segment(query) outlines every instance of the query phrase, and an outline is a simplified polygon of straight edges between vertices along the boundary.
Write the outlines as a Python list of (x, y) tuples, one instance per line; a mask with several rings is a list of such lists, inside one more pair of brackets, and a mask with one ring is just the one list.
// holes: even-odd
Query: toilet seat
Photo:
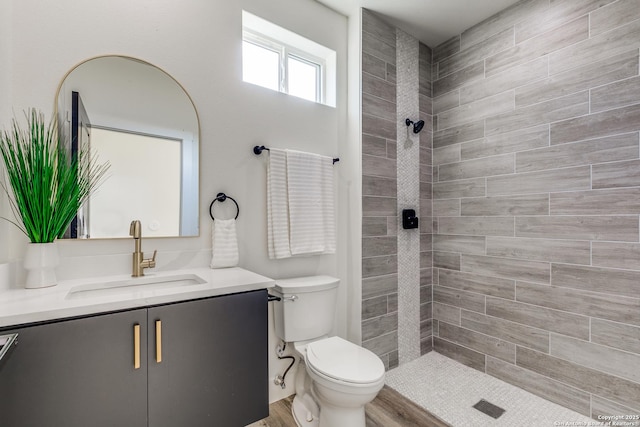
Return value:
[(309, 368), (318, 373), (341, 382), (357, 384), (361, 385), (375, 383), (384, 377), (385, 370), (382, 362), (373, 352), (338, 337), (331, 337), (307, 344), (305, 359)]

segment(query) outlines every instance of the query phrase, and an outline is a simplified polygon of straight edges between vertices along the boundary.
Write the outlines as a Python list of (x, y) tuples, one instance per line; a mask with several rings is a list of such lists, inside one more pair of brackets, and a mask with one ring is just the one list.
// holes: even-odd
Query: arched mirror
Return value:
[(70, 151), (78, 150), (78, 144), (88, 144), (89, 150), (98, 156), (98, 162), (110, 161), (108, 177), (78, 214), (65, 237), (70, 238), (110, 238), (129, 237), (129, 224), (134, 218), (142, 221), (144, 237), (198, 236), (198, 215), (199, 199), (199, 120), (194, 104), (182, 86), (167, 73), (144, 61), (124, 56), (101, 56), (84, 61), (69, 71), (58, 88), (56, 103), (60, 128), (66, 136)]

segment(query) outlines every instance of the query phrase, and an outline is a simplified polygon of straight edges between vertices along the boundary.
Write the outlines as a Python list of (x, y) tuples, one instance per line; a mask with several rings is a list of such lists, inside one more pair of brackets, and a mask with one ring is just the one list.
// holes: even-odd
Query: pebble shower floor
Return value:
[[(524, 390), (462, 364), (434, 351), (390, 371), (386, 374), (386, 384), (409, 399), (455, 427), (482, 427), (486, 426), (509, 427), (547, 427), (567, 425), (584, 426), (597, 425), (597, 421), (541, 398)], [(472, 407), (482, 398), (506, 410), (498, 419), (494, 419)]]

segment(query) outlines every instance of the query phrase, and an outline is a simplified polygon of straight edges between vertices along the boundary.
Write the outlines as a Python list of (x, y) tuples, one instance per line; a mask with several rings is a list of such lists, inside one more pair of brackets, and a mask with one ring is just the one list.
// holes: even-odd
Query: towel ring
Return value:
[(212, 212), (213, 205), (216, 201), (223, 202), (228, 199), (232, 200), (236, 206), (237, 210), (237, 211), (236, 215), (234, 219), (237, 219), (239, 215), (239, 206), (237, 202), (232, 197), (228, 196), (224, 193), (223, 194), (222, 192), (217, 194), (216, 198), (211, 202), (209, 209), (210, 214), (211, 218), (215, 221), (215, 219)]

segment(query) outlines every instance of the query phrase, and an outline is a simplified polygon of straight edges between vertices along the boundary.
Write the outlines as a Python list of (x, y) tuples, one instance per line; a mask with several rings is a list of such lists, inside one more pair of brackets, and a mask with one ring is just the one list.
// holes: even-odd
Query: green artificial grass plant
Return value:
[(82, 205), (102, 181), (109, 166), (108, 164), (98, 164), (95, 157), (88, 152), (87, 147), (82, 147), (76, 155), (69, 154), (58, 132), (57, 122), (54, 118), (47, 126), (43, 115), (34, 108), (25, 113), (27, 126), (23, 129), (15, 118), (12, 122), (11, 129), (0, 132), (0, 150), (4, 162), (6, 178), (0, 183), (7, 194), (14, 215), (19, 221), (10, 221), (26, 234), (32, 243), (49, 243), (62, 236)]

